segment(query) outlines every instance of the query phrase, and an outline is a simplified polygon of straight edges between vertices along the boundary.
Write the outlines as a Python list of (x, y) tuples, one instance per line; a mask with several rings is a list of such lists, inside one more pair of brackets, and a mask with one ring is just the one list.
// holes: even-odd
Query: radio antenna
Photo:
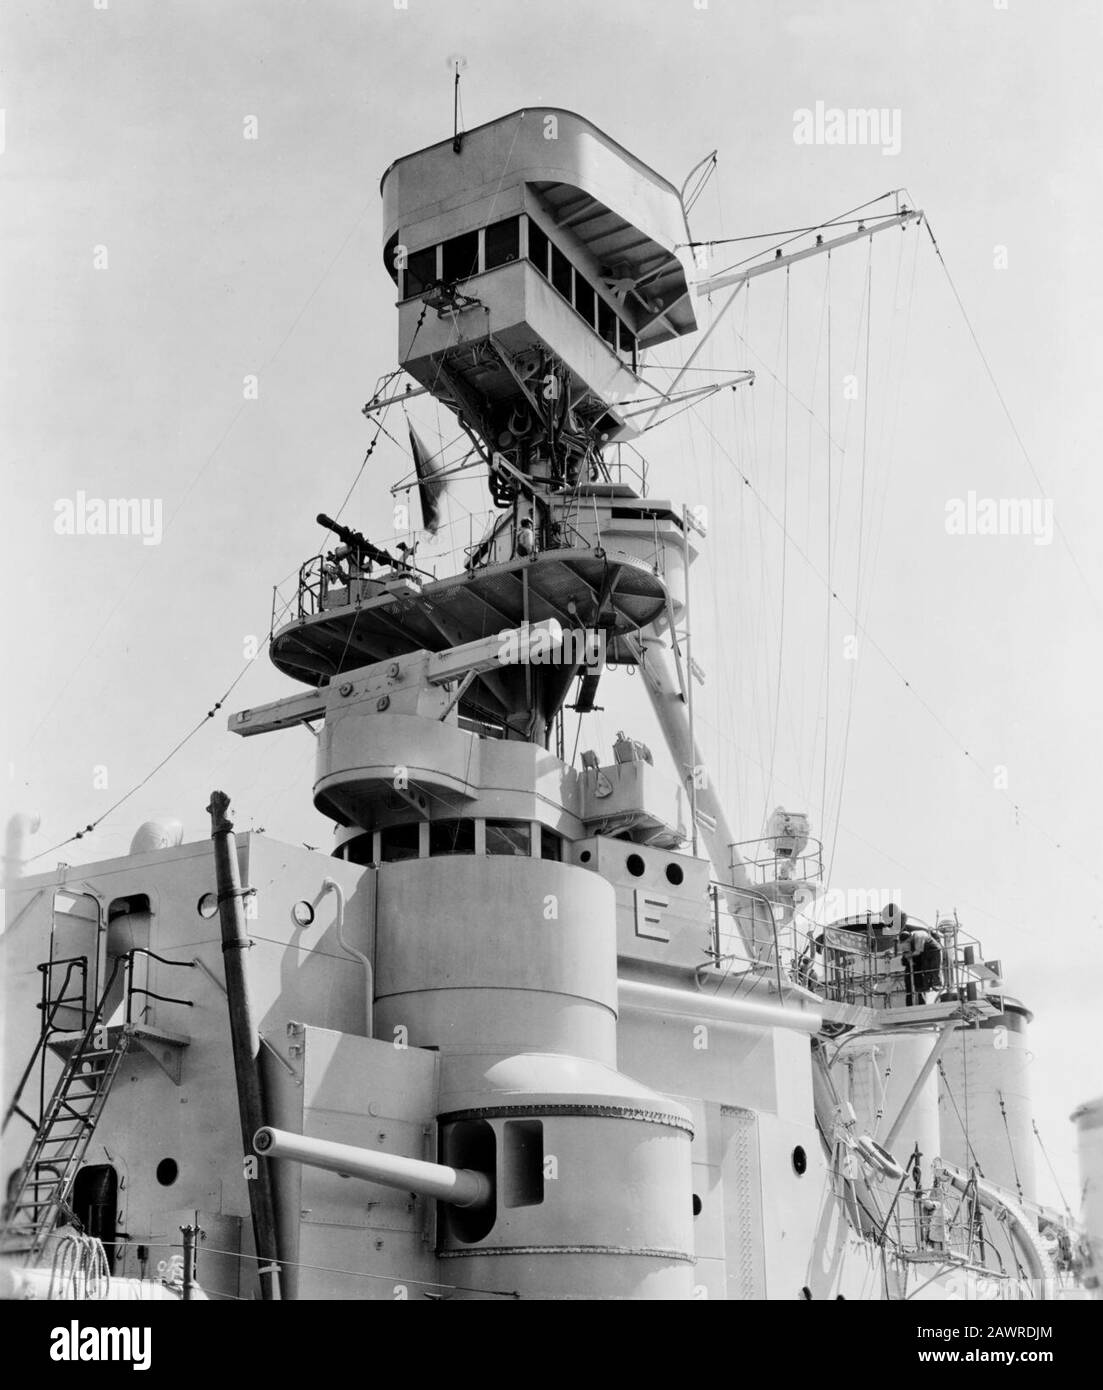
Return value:
[(453, 141), (452, 146), (454, 154), (460, 154), (462, 147), (462, 136), (460, 130), (460, 112), (459, 97), (461, 72), (467, 66), (466, 58), (460, 54), (454, 54), (449, 57), (448, 64), (454, 75), (453, 90)]

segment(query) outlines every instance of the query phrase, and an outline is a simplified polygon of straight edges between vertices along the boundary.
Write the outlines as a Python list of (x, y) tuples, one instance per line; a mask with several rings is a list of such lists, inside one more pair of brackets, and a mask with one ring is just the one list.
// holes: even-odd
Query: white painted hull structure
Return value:
[[(490, 483), (490, 525), (444, 579), (326, 517), (333, 550), (304, 566), (292, 615), (272, 633), (270, 657), (301, 691), (229, 717), (230, 731), (247, 738), (307, 723), (318, 737), (313, 802), (336, 826), (332, 854), (234, 831), (223, 794), (211, 797), (212, 838), (191, 843), (146, 828), (130, 855), (10, 880), (5, 938), (5, 1287), (20, 1297), (82, 1297), (93, 1274), (126, 1296), (293, 1299), (1048, 1299), (1076, 1286), (1075, 1233), (1035, 1192), (1024, 1045), (1030, 1015), (956, 919), (940, 923), (935, 965), (906, 961), (891, 913), (812, 924), (799, 909), (824, 891), (822, 857), (805, 818), (778, 809), (767, 838), (739, 845), (694, 731), (690, 575), (703, 530), (681, 502), (652, 497), (613, 456), (687, 388), (659, 400), (640, 375), (649, 348), (697, 333), (701, 295), (739, 292), (748, 275), (699, 282), (678, 190), (579, 115), (531, 108), (395, 161), (382, 178), (382, 245), (397, 293), (399, 375), (365, 409), (371, 424), (397, 400), (429, 393), (454, 417)], [(575, 759), (563, 740), (563, 708), (591, 712), (611, 666), (638, 667), (676, 774), (672, 778), (633, 737)], [(831, 245), (914, 223), (923, 215), (901, 207)], [(414, 446), (426, 523), (444, 486)], [(202, 1230), (198, 1267), (172, 1263), (180, 1228)], [(66, 1241), (88, 1271), (59, 1285), (48, 1273)]]

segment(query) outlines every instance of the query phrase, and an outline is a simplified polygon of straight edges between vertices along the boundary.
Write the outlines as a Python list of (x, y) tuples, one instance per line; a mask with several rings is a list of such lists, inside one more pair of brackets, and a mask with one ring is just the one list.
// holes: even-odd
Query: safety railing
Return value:
[(722, 972), (723, 977), (747, 975), (773, 978), (779, 995), (788, 972), (784, 965), (772, 903), (759, 891), (750, 887), (737, 887), (713, 881), (708, 886), (711, 911), (707, 952), (711, 965)]
[[(80, 1008), (82, 1020), (87, 1007), (88, 973), (88, 959), (84, 956), (68, 958), (61, 958), (40, 963), (37, 968), (42, 976), (42, 997), (37, 1006), (42, 1015), (41, 1031), (45, 1032), (53, 1025), (53, 1021), (61, 1007)], [(75, 971), (79, 971), (81, 978), (79, 995), (66, 995)], [(65, 971), (58, 993), (53, 995), (53, 972), (64, 966)]]
[(731, 864), (734, 869), (737, 857), (751, 881), (761, 886), (780, 881), (821, 882), (824, 874), (822, 841), (809, 838), (800, 855), (787, 855), (776, 852), (774, 837), (765, 837), (730, 844)]
[(324, 609), (329, 587), (329, 573), (327, 563), (322, 555), (316, 555), (304, 562), (300, 567), (298, 581), (296, 606), (298, 619), (302, 620), (314, 616)]
[(136, 947), (125, 955), (128, 961), (124, 1019), (127, 1025), (133, 1024), (133, 996), (140, 995), (167, 1003), (177, 1004), (187, 1007), (194, 1007), (194, 1002), (183, 998), (156, 993), (149, 989), (139, 987), (134, 984), (134, 956), (142, 955), (166, 966), (192, 969), (197, 968), (194, 961), (176, 961), (165, 958), (146, 948)]
[[(356, 573), (351, 568), (346, 574), (331, 560), (321, 555), (314, 555), (300, 566), (297, 583), (297, 591), (293, 604), (298, 620), (304, 621), (325, 611), (350, 605), (356, 605), (381, 593), (384, 578), (396, 576), (384, 574), (383, 579)], [(273, 631), (275, 626), (275, 599), (273, 605)]]
[[(632, 487), (642, 497), (648, 497), (648, 460), (628, 446), (618, 443), (616, 447), (616, 457), (604, 459), (604, 466), (611, 482)], [(629, 456), (624, 455), (626, 446), (629, 451)]]
[(933, 1266), (957, 1265), (1003, 1279), (998, 1269), (985, 1266), (992, 1232), (986, 1230), (985, 1215), (977, 1194), (975, 1173), (964, 1191), (955, 1190), (930, 1170), (929, 1155), (910, 1154), (901, 1164), (903, 1176), (891, 1186), (879, 1186), (875, 1197), (862, 1182), (862, 1164), (854, 1159), (844, 1160), (847, 1145), (836, 1145), (830, 1180), (836, 1197), (850, 1208), (857, 1226), (870, 1239), (910, 1261), (927, 1261)]
[(926, 982), (904, 958), (898, 933), (884, 924), (878, 914), (869, 912), (863, 920), (851, 918), (842, 923), (811, 923), (797, 919), (781, 931), (780, 955), (795, 982), (833, 1002), (885, 1010), (923, 1002), (923, 994), (934, 994), (939, 1002), (972, 1001), (979, 998), (986, 978), (990, 984), (995, 973), (984, 966), (981, 944), (955, 920), (943, 919), (935, 930), (920, 919), (909, 915), (908, 926), (932, 932), (939, 946), (938, 968)]
[[(40, 1035), (17, 1085), (0, 1127), (0, 1133), (5, 1131), (11, 1119), (16, 1113), (35, 1128), (37, 1123), (20, 1105), (21, 1098), (36, 1064), (43, 1052), (51, 1035), (62, 1030), (54, 1024), (60, 1008), (74, 1008), (79, 1004), (83, 1023), (87, 1001), (87, 978), (88, 962), (86, 957), (75, 957), (40, 963), (37, 968), (42, 974), (42, 999), (36, 1006), (41, 1012)], [(51, 998), (50, 971), (63, 965), (66, 967), (57, 998)], [(75, 969), (81, 973), (81, 993), (70, 997), (66, 994)], [(40, 1088), (39, 1109), (40, 1115), (45, 1104), (44, 1079)]]
[[(160, 956), (147, 948), (135, 947), (114, 958), (107, 980), (90, 1015), (87, 995), (89, 960), (85, 956), (53, 960), (39, 964), (37, 968), (42, 973), (42, 999), (36, 1006), (42, 1013), (40, 1034), (5, 1113), (0, 1130), (2, 1134), (16, 1113), (36, 1130), (45, 1109), (46, 1070), (45, 1053), (51, 1039), (55, 1034), (82, 1032), (78, 1050), (83, 1052), (96, 1027), (104, 1023), (104, 1012), (110, 1000), (121, 969), (125, 974), (125, 988), (115, 1007), (122, 1004), (124, 1025), (133, 1026), (133, 996), (141, 995), (168, 1003), (194, 1008), (194, 1002), (188, 999), (160, 994), (136, 984), (134, 978), (135, 957), (142, 955), (169, 967), (196, 968), (194, 961), (175, 961)], [(22, 1097), (35, 1068), (39, 1062), (38, 1121), (21, 1106)], [(56, 1021), (62, 1008), (81, 1011), (79, 1031), (59, 1025)], [(56, 997), (52, 992), (52, 972), (65, 966), (65, 973)], [(81, 988), (79, 994), (67, 994), (73, 975), (80, 972)]]

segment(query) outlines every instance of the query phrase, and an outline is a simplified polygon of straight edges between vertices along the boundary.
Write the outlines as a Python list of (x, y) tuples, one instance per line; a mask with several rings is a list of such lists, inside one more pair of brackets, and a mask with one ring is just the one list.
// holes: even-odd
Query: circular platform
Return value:
[[(420, 583), (416, 576), (393, 575), (382, 591), (351, 604), (346, 591), (338, 591), (333, 605), (284, 626), (272, 638), (270, 653), (273, 663), (288, 676), (314, 686), (324, 685), (340, 673), (420, 649), (438, 651), (521, 626), (554, 618), (564, 627), (604, 631), (607, 662), (629, 662), (633, 657), (624, 640), (664, 615), (668, 598), (663, 580), (639, 558), (597, 550), (571, 549), (544, 552), (531, 559), (516, 559), (453, 578)], [(487, 678), (479, 677), (460, 705), (463, 712), (499, 719), (537, 706), (546, 719), (558, 708), (579, 668), (555, 664), (543, 667), (504, 667)], [(534, 700), (533, 676), (541, 688)]]

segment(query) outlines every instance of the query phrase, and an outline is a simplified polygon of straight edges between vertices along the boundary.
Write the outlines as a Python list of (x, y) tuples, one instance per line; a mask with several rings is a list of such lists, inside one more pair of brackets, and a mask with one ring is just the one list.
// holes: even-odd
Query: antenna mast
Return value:
[(460, 154), (462, 147), (462, 138), (459, 126), (459, 100), (460, 78), (462, 70), (466, 67), (466, 59), (461, 53), (449, 56), (448, 65), (454, 74), (453, 91), (453, 136), (452, 149), (455, 154)]

